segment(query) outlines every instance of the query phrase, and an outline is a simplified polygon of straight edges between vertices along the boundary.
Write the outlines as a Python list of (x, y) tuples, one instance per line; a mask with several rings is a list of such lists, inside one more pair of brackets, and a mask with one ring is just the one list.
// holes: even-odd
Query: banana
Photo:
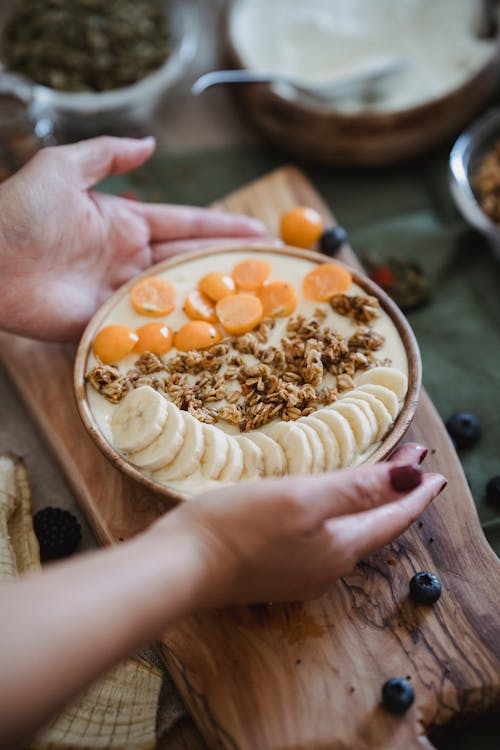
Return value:
[(341, 414), (333, 410), (331, 406), (314, 412), (314, 417), (325, 422), (337, 440), (340, 452), (339, 469), (351, 465), (358, 453), (355, 437), (352, 429), (347, 419)]
[(235, 437), (230, 435), (226, 435), (228, 443), (228, 456), (226, 465), (219, 477), (219, 481), (227, 483), (236, 482), (241, 478), (244, 468), (244, 461), (243, 452)]
[(357, 388), (352, 391), (350, 398), (356, 401), (364, 401), (371, 409), (376, 419), (378, 428), (374, 439), (378, 442), (383, 438), (390, 428), (393, 422), (391, 415), (383, 402), (370, 393), (364, 391), (359, 388)]
[(370, 425), (371, 434), (370, 443), (374, 441), (379, 429), (378, 423), (374, 413), (369, 404), (365, 401), (361, 399), (357, 400), (354, 396), (355, 391), (354, 390), (340, 400), (343, 403), (351, 403), (360, 408), (367, 418)]
[(150, 386), (141, 386), (127, 394), (119, 404), (115, 411), (111, 420), (111, 426), (114, 444), (118, 450), (128, 453), (140, 451), (152, 443), (161, 433), (167, 420), (167, 400)]
[(312, 464), (311, 473), (321, 473), (325, 471), (325, 450), (318, 433), (310, 426), (308, 422), (305, 421), (300, 423), (296, 423), (301, 430), (305, 431), (310, 447), (312, 455)]
[(262, 450), (264, 465), (264, 476), (281, 476), (285, 473), (286, 465), (286, 460), (283, 450), (279, 444), (268, 436), (261, 432), (254, 431), (254, 432), (247, 433), (246, 437), (253, 442)]
[(204, 450), (201, 461), (201, 471), (204, 477), (215, 480), (218, 479), (228, 460), (229, 446), (228, 440), (226, 434), (218, 428), (208, 424), (203, 424), (202, 426), (204, 437)]
[(393, 421), (396, 418), (399, 412), (399, 404), (396, 394), (384, 386), (372, 384), (366, 384), (360, 386), (355, 389), (358, 392), (364, 392), (374, 396), (376, 398), (385, 406), (389, 413)]
[(349, 423), (354, 434), (358, 450), (361, 454), (365, 451), (373, 440), (373, 432), (369, 421), (360, 407), (352, 403), (344, 403), (341, 399), (329, 407), (329, 408), (345, 417)]
[(393, 367), (381, 366), (367, 370), (356, 378), (356, 385), (372, 384), (379, 385), (386, 387), (394, 393), (401, 402), (406, 394), (408, 386), (408, 378), (399, 370)]
[(241, 478), (244, 479), (250, 479), (262, 476), (264, 469), (264, 459), (262, 449), (254, 442), (248, 439), (248, 437), (242, 435), (235, 437), (243, 453), (243, 470)]
[(153, 473), (153, 478), (161, 483), (166, 483), (173, 480), (179, 480), (187, 477), (194, 473), (200, 464), (204, 449), (204, 436), (202, 426), (200, 422), (185, 411), (180, 412), (185, 423), (185, 432), (183, 445), (176, 457), (165, 467)]
[(158, 470), (170, 464), (178, 454), (183, 445), (186, 428), (184, 419), (181, 412), (176, 405), (170, 402), (166, 401), (167, 407), (167, 419), (164, 427), (161, 433), (152, 443), (142, 450), (130, 454), (129, 459), (132, 463), (143, 470), (152, 471)]
[(299, 417), (298, 424), (305, 424), (317, 433), (323, 445), (325, 461), (325, 471), (332, 471), (340, 467), (340, 450), (338, 442), (333, 432), (324, 421), (316, 418), (315, 414), (311, 414), (306, 417)]
[(280, 445), (285, 455), (287, 468), (285, 473), (292, 474), (307, 474), (311, 473), (313, 464), (313, 458), (310, 444), (305, 431), (301, 429), (298, 425), (292, 422), (279, 422), (268, 426), (265, 430), (266, 434)]

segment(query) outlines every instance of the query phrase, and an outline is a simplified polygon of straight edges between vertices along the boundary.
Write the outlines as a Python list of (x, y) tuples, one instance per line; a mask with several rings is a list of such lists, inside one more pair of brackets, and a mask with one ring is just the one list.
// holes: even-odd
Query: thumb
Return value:
[(96, 138), (85, 140), (75, 144), (59, 147), (60, 152), (64, 152), (76, 171), (78, 179), (84, 189), (92, 187), (107, 176), (124, 173), (141, 165), (149, 158), (154, 151), (156, 145), (153, 136), (139, 139), (129, 138), (120, 138), (108, 136), (101, 136)]

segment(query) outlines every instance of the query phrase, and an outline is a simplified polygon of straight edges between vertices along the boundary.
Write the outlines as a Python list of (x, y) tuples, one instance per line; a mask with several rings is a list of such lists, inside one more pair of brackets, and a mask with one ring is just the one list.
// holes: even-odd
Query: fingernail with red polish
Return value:
[(449, 481), (445, 480), (438, 491), (437, 494), (440, 494), (446, 487)]
[(419, 445), (418, 448), (420, 452), (419, 458), (418, 459), (420, 465), (424, 460), (428, 454), (428, 448), (424, 446)]
[(403, 466), (394, 466), (390, 468), (389, 473), (390, 481), (392, 488), (398, 492), (405, 492), (415, 488), (421, 484), (423, 476), (421, 469), (418, 465), (405, 465)]

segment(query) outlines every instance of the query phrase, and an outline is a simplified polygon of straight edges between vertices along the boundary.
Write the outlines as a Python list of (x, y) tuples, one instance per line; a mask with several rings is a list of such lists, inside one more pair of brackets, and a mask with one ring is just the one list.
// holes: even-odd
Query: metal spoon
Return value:
[(240, 70), (223, 70), (210, 72), (203, 75), (194, 83), (191, 90), (193, 94), (198, 95), (214, 85), (230, 83), (259, 83), (284, 84), (293, 88), (299, 93), (320, 101), (329, 101), (354, 95), (367, 95), (377, 86), (406, 69), (409, 63), (408, 59), (398, 56), (388, 56), (369, 59), (353, 66), (325, 83), (319, 84), (311, 84), (291, 76), (270, 72), (261, 72), (244, 69)]

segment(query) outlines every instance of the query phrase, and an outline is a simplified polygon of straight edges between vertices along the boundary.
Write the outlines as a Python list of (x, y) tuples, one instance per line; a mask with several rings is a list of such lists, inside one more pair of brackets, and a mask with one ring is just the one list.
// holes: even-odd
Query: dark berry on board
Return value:
[(491, 478), (487, 483), (486, 488), (486, 496), (488, 503), (497, 507), (500, 509), (500, 475), (496, 475)]
[(337, 226), (331, 227), (325, 230), (322, 234), (319, 241), (319, 248), (321, 252), (327, 255), (334, 255), (347, 240), (348, 237), (347, 232), (342, 226), (338, 225)]
[[(440, 579), (433, 573), (427, 571), (423, 571), (415, 574), (411, 580), (409, 586), (411, 598), (419, 604), (431, 605), (437, 602), (441, 595), (442, 589)], [(429, 541), (433, 541), (432, 537)]]
[(401, 714), (407, 711), (414, 701), (415, 697), (415, 693), (411, 684), (407, 679), (400, 677), (393, 677), (385, 682), (382, 689), (382, 702), (384, 707), (391, 712)]
[(456, 412), (449, 417), (445, 424), (449, 434), (458, 448), (466, 448), (470, 447), (477, 442), (481, 435), (481, 425), (478, 418), (475, 415), (468, 412)]
[(53, 560), (69, 556), (74, 552), (81, 540), (81, 526), (73, 514), (61, 508), (47, 507), (35, 513), (33, 520), (34, 530), (38, 540), (40, 549), (40, 557), (42, 561)]

